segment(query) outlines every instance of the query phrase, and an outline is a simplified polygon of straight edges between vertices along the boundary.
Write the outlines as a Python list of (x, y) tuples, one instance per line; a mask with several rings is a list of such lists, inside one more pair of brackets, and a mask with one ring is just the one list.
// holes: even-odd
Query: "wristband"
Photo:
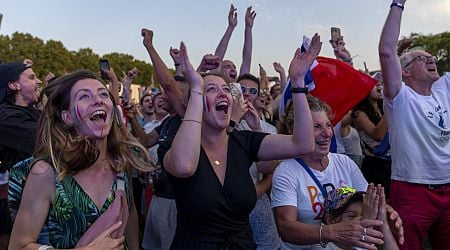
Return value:
[(399, 3), (397, 2), (393, 2), (390, 6), (390, 8), (395, 7), (397, 7), (401, 9), (402, 10), (404, 10), (404, 4)]
[(308, 87), (291, 87), (291, 92), (294, 93), (303, 93), (308, 94), (309, 90)]

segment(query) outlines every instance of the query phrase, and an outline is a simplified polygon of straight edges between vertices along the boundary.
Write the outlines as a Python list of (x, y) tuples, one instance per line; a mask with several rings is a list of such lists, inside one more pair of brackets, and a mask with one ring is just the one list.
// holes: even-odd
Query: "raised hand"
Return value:
[(183, 42), (181, 42), (180, 47), (180, 63), (182, 67), (183, 70), (183, 74), (191, 86), (191, 90), (202, 91), (203, 91), (203, 79), (200, 75), (193, 67), (189, 59), (186, 46)]
[(113, 68), (112, 67), (108, 70), (103, 70), (105, 73), (108, 79), (108, 80), (113, 81), (119, 82), (118, 81), (118, 79), (115, 73)]
[(153, 32), (154, 31), (143, 28), (142, 30), (141, 28), (141, 35), (143, 38), (143, 44), (146, 48), (151, 47), (153, 47)]
[(300, 48), (297, 49), (289, 67), (289, 74), (294, 83), (298, 81), (300, 85), (304, 84), (303, 80), (310, 67), (313, 62), (318, 56), (321, 49), (322, 43), (320, 40), (320, 36), (316, 33), (313, 37), (311, 41), (310, 47), (302, 54)]
[(47, 85), (48, 81), (55, 77), (54, 73), (50, 72), (46, 75), (46, 76), (44, 80)]
[(235, 5), (231, 4), (228, 16), (228, 22), (229, 26), (234, 28), (235, 27), (237, 26), (237, 11), (236, 13), (237, 9), (233, 6)]
[(258, 113), (252, 103), (247, 100), (245, 103), (246, 106), (247, 104), (247, 110), (244, 115), (244, 119), (247, 123), (249, 127), (250, 127), (252, 131), (261, 131), (261, 120), (258, 114)]
[(260, 81), (260, 87), (263, 91), (264, 90), (268, 89), (268, 83), (267, 74), (265, 70), (262, 66), (263, 65), (259, 64), (259, 70), (261, 83)]
[[(362, 215), (364, 219), (377, 219), (378, 216), (380, 199), (379, 195), (379, 191), (376, 186), (375, 188), (373, 183), (370, 183), (368, 187), (365, 196), (364, 194), (363, 205), (363, 215)], [(381, 186), (379, 185), (379, 186), (381, 190)]]
[(128, 71), (127, 76), (129, 80), (134, 80), (138, 74), (139, 72), (139, 70), (135, 67), (133, 68), (132, 69)]
[(281, 64), (277, 62), (274, 62), (273, 64), (274, 70), (280, 74), (283, 73), (285, 73), (285, 70)]
[(111, 238), (111, 233), (118, 229), (121, 226), (122, 222), (118, 222), (113, 225), (105, 231), (102, 233), (87, 246), (88, 249), (100, 249), (98, 250), (106, 249), (104, 250), (111, 249), (124, 249), (124, 248), (123, 244), (125, 240), (125, 236), (122, 236), (116, 239)]
[(330, 40), (330, 44), (332, 45), (336, 58), (345, 62), (351, 62), (351, 55), (349, 51), (345, 48), (345, 43), (343, 37), (344, 36), (340, 36), (337, 41), (332, 39)]
[(173, 48), (171, 46), (169, 52), (174, 62), (174, 64), (180, 64), (180, 52), (177, 48)]
[(211, 54), (207, 54), (203, 56), (203, 57), (197, 71), (202, 72), (206, 72), (206, 71), (215, 69), (219, 67), (221, 60), (221, 58), (217, 56)]
[(25, 60), (24, 58), (23, 64), (26, 64), (28, 66), (32, 66), (33, 65), (33, 61), (30, 59), (26, 58)]
[(252, 6), (249, 6), (246, 11), (245, 18), (245, 23), (246, 27), (252, 28), (254, 23), (255, 15), (256, 17), (256, 12), (254, 11), (252, 11)]

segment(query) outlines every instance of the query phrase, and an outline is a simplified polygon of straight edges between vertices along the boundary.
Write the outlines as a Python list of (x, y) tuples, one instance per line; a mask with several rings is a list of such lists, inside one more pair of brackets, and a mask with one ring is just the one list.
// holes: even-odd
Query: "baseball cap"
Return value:
[(8, 86), (8, 83), (15, 80), (19, 77), (22, 72), (31, 67), (32, 66), (28, 65), (18, 62), (9, 62), (11, 63), (6, 63), (0, 64), (0, 103), (3, 103), (5, 98)]

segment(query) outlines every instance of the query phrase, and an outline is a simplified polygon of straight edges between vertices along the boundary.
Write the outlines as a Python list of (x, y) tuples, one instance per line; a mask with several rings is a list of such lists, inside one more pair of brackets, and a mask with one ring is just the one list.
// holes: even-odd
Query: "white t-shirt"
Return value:
[[(160, 125), (166, 118), (170, 116), (169, 114), (159, 121), (155, 119), (150, 122), (146, 123), (143, 128), (144, 128), (146, 134), (148, 134), (154, 129)], [(157, 144), (153, 146), (149, 148), (148, 147), (148, 151), (150, 156), (150, 160), (151, 160), (153, 164), (157, 165), (159, 161), (158, 162), (158, 157), (157, 150), (159, 146), (159, 144)]]
[[(273, 176), (272, 191), (271, 195), (273, 208), (281, 206), (292, 206), (297, 207), (297, 220), (303, 223), (320, 225), (324, 211), (323, 204), (324, 198), (319, 188), (305, 169), (294, 159), (290, 159), (282, 162), (276, 170)], [(366, 191), (368, 184), (357, 166), (348, 156), (334, 153), (328, 153), (329, 163), (326, 169), (322, 172), (311, 169), (327, 192), (339, 187), (348, 186), (352, 187), (359, 191)], [(319, 244), (311, 245), (302, 245), (304, 246), (290, 244), (286, 242), (282, 242), (282, 249), (311, 249), (320, 245)]]
[(346, 136), (345, 137), (341, 136), (341, 139), (343, 143), (345, 150), (345, 154), (360, 155), (362, 156), (361, 140), (359, 135), (356, 129), (350, 126), (350, 133)]
[(431, 96), (424, 96), (417, 93), (407, 85), (403, 84), (397, 95), (391, 100), (385, 99), (384, 106), (384, 110), (387, 115), (390, 138), (392, 161), (392, 179), (402, 181), (413, 183), (430, 184), (439, 184), (450, 183), (450, 75), (447, 73), (434, 83)]

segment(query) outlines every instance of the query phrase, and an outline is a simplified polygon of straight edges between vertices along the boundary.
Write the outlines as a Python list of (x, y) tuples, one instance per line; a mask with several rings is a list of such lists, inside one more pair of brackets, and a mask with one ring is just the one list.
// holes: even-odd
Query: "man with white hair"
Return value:
[(399, 248), (404, 249), (421, 249), (422, 243), (428, 233), (433, 249), (448, 249), (450, 242), (450, 104), (450, 74), (440, 77), (437, 71), (436, 58), (428, 53), (420, 50), (409, 52), (398, 59), (397, 52), (397, 42), (399, 35), (402, 14), (406, 0), (395, 0), (392, 4), (385, 24), (382, 33), (379, 45), (379, 52), (384, 85), (385, 106), (384, 110), (387, 115), (392, 153), (392, 167), (391, 200), (392, 207), (399, 213), (403, 221), (404, 227), (405, 243)]

